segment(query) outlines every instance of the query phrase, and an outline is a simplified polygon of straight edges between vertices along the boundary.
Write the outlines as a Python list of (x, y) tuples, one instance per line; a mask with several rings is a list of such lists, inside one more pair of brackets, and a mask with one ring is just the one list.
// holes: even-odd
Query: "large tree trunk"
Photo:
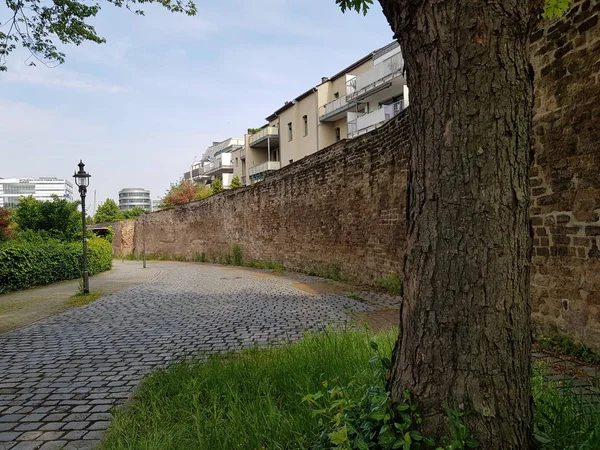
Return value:
[(535, 0), (379, 0), (401, 46), (412, 100), (408, 112), (412, 126), (412, 135), (407, 208), (408, 229), (400, 335), (395, 351), (390, 383), (393, 400), (401, 402), (403, 390), (408, 389), (423, 412), (426, 433), (437, 437), (449, 434), (445, 406), (473, 412), (465, 416), (466, 424), (483, 449), (529, 449), (532, 425), (530, 382), (530, 335), (529, 274), (531, 239), (529, 224), (529, 174), (533, 89), (528, 50), (529, 36), (542, 2)]

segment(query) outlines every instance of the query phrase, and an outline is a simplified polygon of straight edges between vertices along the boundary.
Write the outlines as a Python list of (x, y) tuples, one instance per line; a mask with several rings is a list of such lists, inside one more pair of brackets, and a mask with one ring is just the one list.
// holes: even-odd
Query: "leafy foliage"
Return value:
[(234, 189), (242, 187), (241, 178), (240, 180), (239, 176), (235, 175), (232, 179), (230, 186), (231, 189)]
[[(0, 294), (12, 291), (74, 278), (81, 276), (82, 260), (82, 244), (78, 242), (63, 242), (53, 239), (42, 239), (38, 240), (11, 240), (0, 247)], [(88, 242), (88, 270), (91, 275), (108, 270), (112, 267), (112, 247), (106, 240), (98, 238), (90, 238)]]
[(107, 200), (98, 207), (94, 216), (94, 222), (99, 223), (112, 222), (124, 218), (119, 208), (114, 200), (110, 199), (105, 199)]
[(11, 217), (11, 213), (8, 209), (4, 208), (0, 208), (0, 241), (5, 241), (11, 238), (13, 234), (14, 229), (16, 225)]
[(570, 6), (573, 0), (545, 0), (544, 12), (542, 15), (543, 18), (548, 19), (556, 17), (560, 17)]
[(183, 205), (195, 200), (200, 188), (195, 184), (188, 180), (182, 180), (177, 184), (171, 184), (171, 187), (162, 201), (162, 207), (174, 207)]
[[(338, 379), (322, 382), (323, 389), (315, 393), (304, 396), (303, 401), (308, 403), (314, 408), (313, 415), (319, 418), (320, 434), (317, 441), (311, 448), (315, 450), (348, 450), (352, 449), (367, 450), (385, 450), (400, 449), (407, 450), (433, 448), (436, 444), (434, 439), (424, 436), (422, 432), (423, 419), (411, 399), (409, 391), (403, 391), (403, 402), (393, 405), (386, 387), (386, 376), (391, 366), (391, 360), (380, 353), (376, 341), (369, 344), (376, 353), (370, 360), (370, 374), (360, 374), (354, 377), (346, 384), (340, 384)], [(464, 412), (457, 410), (448, 410), (451, 437), (442, 439), (437, 450), (448, 450), (478, 448), (478, 443), (470, 435), (462, 420)]]
[(141, 215), (149, 212), (141, 207), (137, 206), (129, 210), (122, 212), (122, 218), (127, 219), (132, 219)]
[(384, 291), (394, 295), (402, 295), (402, 280), (396, 275), (390, 275), (376, 280), (375, 285), (378, 290)]
[(212, 189), (208, 186), (199, 186), (197, 189), (195, 200), (201, 200), (210, 196), (213, 194)]
[[(5, 0), (10, 14), (8, 18), (0, 21), (0, 71), (7, 71), (6, 58), (19, 45), (30, 51), (33, 58), (45, 64), (62, 64), (65, 60), (65, 54), (56, 47), (57, 40), (65, 44), (72, 44), (79, 45), (86, 41), (94, 42), (99, 44), (106, 42), (105, 38), (98, 35), (94, 26), (89, 23), (89, 19), (95, 17), (101, 9), (100, 4), (95, 2), (91, 4), (77, 0), (55, 0), (51, 2), (43, 2), (39, 0)], [(184, 13), (191, 16), (196, 14), (197, 9), (194, 3), (190, 0), (104, 0), (117, 7), (124, 7), (138, 15), (144, 15), (144, 10), (132, 8), (145, 3), (158, 3), (171, 12)], [(29, 65), (36, 65), (31, 61)]]
[(537, 341), (541, 349), (548, 350), (573, 356), (589, 363), (594, 364), (600, 364), (600, 354), (583, 344), (575, 341), (571, 338), (566, 336), (554, 336), (550, 337), (546, 336), (539, 336)]
[(222, 181), (220, 177), (216, 177), (211, 184), (211, 187), (213, 194), (223, 191), (223, 186)]
[(21, 199), (15, 211), (15, 221), (21, 230), (25, 231), (30, 230), (34, 232), (42, 232), (49, 237), (65, 241), (73, 241), (80, 238), (82, 234), (81, 227), (81, 217), (78, 208), (79, 202), (71, 202), (54, 195), (51, 201), (43, 201), (37, 200), (31, 196)]
[(232, 261), (233, 265), (238, 266), (242, 266), (243, 264), (242, 250), (241, 250), (240, 246), (236, 244), (237, 245), (233, 245), (232, 252), (233, 253), (232, 257)]

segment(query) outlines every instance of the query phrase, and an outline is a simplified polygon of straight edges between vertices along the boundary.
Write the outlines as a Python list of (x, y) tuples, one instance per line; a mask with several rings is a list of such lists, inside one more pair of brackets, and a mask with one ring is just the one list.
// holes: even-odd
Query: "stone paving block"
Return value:
[(27, 431), (17, 438), (18, 441), (31, 441), (36, 439), (44, 433), (40, 431)]
[(26, 441), (24, 442), (19, 442), (18, 444), (11, 448), (11, 450), (36, 450), (44, 444), (40, 442), (30, 441)]
[(0, 442), (12, 442), (16, 441), (18, 437), (23, 433), (20, 432), (9, 431), (7, 432), (0, 432)]
[(16, 428), (15, 426), (15, 431), (28, 431), (40, 429), (43, 425), (43, 423), (41, 422), (29, 422), (25, 423), (20, 423)]
[(80, 440), (78, 441), (72, 441), (67, 444), (64, 448), (64, 450), (90, 450), (96, 447), (100, 441), (98, 440)]
[[(237, 349), (248, 345), (300, 338), (305, 330), (323, 330), (330, 322), (342, 324), (348, 317), (348, 313), (372, 311), (375, 307), (337, 294), (317, 295), (306, 293), (294, 287), (294, 282), (318, 282), (319, 278), (256, 277), (254, 272), (241, 270), (234, 281), (222, 281), (231, 274), (217, 266), (162, 262), (152, 263), (159, 275), (144, 283), (102, 298), (90, 305), (47, 318), (16, 331), (0, 335), (0, 433), (41, 432), (37, 442), (44, 443), (42, 450), (57, 450), (68, 444), (73, 448), (96, 444), (111, 417), (110, 410), (124, 403), (145, 374), (187, 356), (210, 351)], [(22, 432), (16, 430), (16, 426), (23, 426)]]

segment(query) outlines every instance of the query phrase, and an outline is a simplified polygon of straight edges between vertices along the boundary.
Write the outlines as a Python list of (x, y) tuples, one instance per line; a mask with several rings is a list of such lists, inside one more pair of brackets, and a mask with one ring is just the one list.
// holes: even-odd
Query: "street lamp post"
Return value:
[(146, 230), (145, 232), (146, 222), (146, 213), (142, 213), (142, 238), (143, 242), (142, 242), (143, 262), (143, 268), (146, 268), (146, 255), (145, 240)]
[(90, 175), (84, 170), (85, 164), (80, 160), (79, 166), (79, 171), (74, 173), (75, 182), (78, 187), (81, 198), (82, 229), (83, 233), (83, 294), (89, 294), (89, 279), (87, 267), (87, 251), (86, 214), (85, 201)]

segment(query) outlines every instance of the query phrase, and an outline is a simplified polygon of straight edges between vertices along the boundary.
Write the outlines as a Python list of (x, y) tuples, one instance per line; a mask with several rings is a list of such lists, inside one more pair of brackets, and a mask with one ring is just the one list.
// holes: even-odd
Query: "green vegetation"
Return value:
[(252, 268), (263, 269), (267, 269), (277, 271), (284, 271), (286, 270), (285, 266), (279, 263), (271, 261), (259, 260), (252, 260), (250, 261), (244, 261), (244, 266)]
[[(421, 433), (422, 418), (408, 391), (403, 394), (404, 401), (396, 407), (397, 415), (393, 414), (385, 379), (397, 333), (391, 330), (373, 334), (368, 331), (350, 329), (309, 335), (299, 342), (267, 348), (251, 348), (241, 352), (212, 355), (201, 361), (184, 361), (148, 376), (132, 401), (123, 409), (117, 411), (101, 448), (107, 450), (136, 448), (153, 449), (314, 449), (458, 449), (475, 448), (476, 444), (463, 424), (464, 410), (448, 409), (448, 437), (435, 444)], [(544, 366), (537, 366), (532, 377), (532, 391), (535, 404), (535, 437), (541, 450), (577, 449), (588, 450), (600, 448), (600, 405), (569, 382), (559, 383), (547, 381)]]
[(220, 177), (216, 177), (211, 184), (212, 193), (215, 194), (220, 192), (223, 191), (223, 186), (222, 181)]
[(340, 267), (336, 265), (327, 265), (325, 266), (312, 267), (306, 270), (306, 274), (320, 277), (327, 278), (337, 281), (343, 281), (346, 279)]
[(117, 220), (132, 219), (149, 212), (138, 206), (126, 211), (122, 212), (113, 199), (107, 199), (104, 203), (99, 206), (91, 223), (103, 223), (117, 221)]
[(238, 266), (242, 266), (243, 264), (242, 252), (240, 247), (238, 246), (240, 245), (234, 245), (232, 251), (233, 255), (232, 259), (233, 265)]
[(248, 128), (247, 131), (247, 133), (251, 135), (256, 133), (262, 129), (263, 128)]
[(242, 187), (242, 183), (240, 178), (238, 177), (240, 176), (235, 175), (232, 179), (230, 186), (231, 189), (234, 189)]
[[(35, 240), (13, 240), (3, 243), (0, 247), (0, 293), (4, 293), (59, 281), (77, 278), (81, 275), (82, 244), (78, 242), (63, 242), (53, 239), (44, 239), (38, 236)], [(109, 270), (112, 266), (112, 248), (109, 242), (101, 238), (89, 238), (88, 243), (88, 268), (90, 275)]]
[[(51, 201), (44, 201), (36, 200), (31, 196), (20, 199), (18, 206), (14, 210), (14, 220), (20, 232), (33, 232), (38, 234), (44, 238), (51, 238), (63, 241), (73, 241), (81, 238), (82, 234), (82, 225), (80, 212), (78, 210), (79, 202), (71, 202), (54, 195)], [(18, 232), (15, 237), (19, 237)]]
[[(600, 449), (600, 403), (598, 397), (593, 397), (580, 386), (576, 386), (572, 380), (557, 382), (547, 380), (548, 370), (541, 364), (534, 368), (534, 374), (532, 380), (532, 391), (534, 402), (534, 436), (541, 449), (556, 450), (568, 449), (589, 450), (595, 450)], [(600, 387), (597, 379), (595, 389), (597, 393)]]
[(600, 355), (588, 347), (583, 344), (575, 342), (572, 338), (564, 336), (554, 336), (550, 337), (546, 336), (538, 336), (537, 341), (541, 349), (548, 350), (572, 356), (589, 363), (594, 364), (600, 364)]
[[(320, 391), (323, 382), (337, 377), (340, 383), (345, 384), (358, 374), (370, 369), (369, 359), (374, 355), (368, 341), (375, 340), (384, 353), (391, 354), (396, 337), (392, 332), (371, 336), (363, 332), (349, 331), (343, 334), (331, 332), (308, 337), (298, 343), (267, 349), (252, 348), (237, 354), (212, 355), (206, 362), (184, 362), (153, 374), (145, 379), (133, 402), (122, 410), (117, 410), (111, 427), (101, 448), (108, 449), (142, 448), (147, 449), (259, 449), (308, 448), (319, 435), (318, 426), (319, 418), (314, 416), (312, 405), (301, 401), (305, 394)], [(365, 380), (371, 375), (364, 373)]]
[(402, 280), (396, 275), (390, 275), (376, 280), (375, 286), (378, 290), (387, 292), (394, 295), (402, 295)]
[(16, 223), (14, 221), (10, 210), (6, 208), (0, 208), (0, 242), (5, 241), (11, 238), (16, 227)]
[(70, 297), (67, 303), (68, 307), (77, 307), (84, 306), (96, 300), (104, 295), (102, 292), (94, 291), (87, 294), (79, 293)]

